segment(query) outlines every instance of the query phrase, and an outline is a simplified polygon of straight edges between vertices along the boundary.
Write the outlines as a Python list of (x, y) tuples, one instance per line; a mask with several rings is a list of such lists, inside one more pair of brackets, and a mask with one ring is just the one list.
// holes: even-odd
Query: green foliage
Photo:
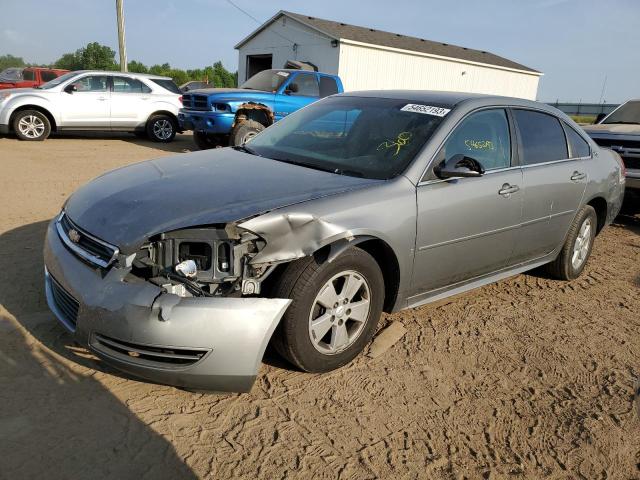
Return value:
[(23, 58), (14, 56), (9, 54), (5, 55), (0, 55), (0, 71), (10, 67), (23, 67), (26, 65)]
[[(128, 62), (128, 70), (137, 73), (148, 73), (171, 77), (178, 86), (192, 80), (207, 81), (217, 87), (233, 87), (237, 85), (237, 73), (226, 70), (220, 61), (200, 69), (183, 70), (171, 67), (169, 63), (148, 67), (138, 60)], [(102, 45), (97, 42), (92, 42), (74, 52), (66, 53), (52, 64), (57, 68), (72, 70), (119, 70), (119, 65), (115, 59), (116, 52), (108, 46)], [(24, 66), (25, 62), (21, 58), (10, 55), (0, 56), (0, 70), (10, 66)]]

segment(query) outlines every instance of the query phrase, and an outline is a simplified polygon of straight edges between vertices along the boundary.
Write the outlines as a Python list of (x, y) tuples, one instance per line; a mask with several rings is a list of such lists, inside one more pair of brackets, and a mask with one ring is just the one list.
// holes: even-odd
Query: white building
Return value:
[(238, 78), (240, 83), (259, 71), (270, 68), (283, 68), (288, 59), (314, 64), (320, 71), (340, 75), (346, 90), (391, 89), (413, 89), (458, 91), (504, 95), (532, 99), (536, 98), (539, 79), (543, 73), (491, 53), (332, 21), (281, 11), (235, 46), (239, 53)]

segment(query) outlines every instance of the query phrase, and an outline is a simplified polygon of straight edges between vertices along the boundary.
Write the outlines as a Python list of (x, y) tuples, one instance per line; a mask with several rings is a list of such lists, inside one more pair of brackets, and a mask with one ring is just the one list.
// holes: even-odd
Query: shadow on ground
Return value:
[[(75, 345), (69, 336), (46, 309), (43, 291), (42, 243), (47, 222), (39, 222), (14, 229), (0, 236), (0, 320), (0, 400), (2, 406), (0, 417), (0, 478), (53, 478), (188, 479), (197, 477), (177, 454), (172, 444), (143, 423), (117, 398), (100, 383), (92, 369), (100, 369), (98, 362)], [(152, 392), (148, 399), (150, 406), (154, 400)]]
[(192, 138), (191, 132), (176, 135), (174, 141), (167, 143), (161, 143), (152, 141), (147, 138), (139, 138), (132, 133), (120, 132), (71, 132), (69, 133), (60, 133), (54, 134), (51, 138), (52, 140), (59, 139), (73, 139), (87, 141), (119, 140), (140, 146), (168, 152), (181, 153), (185, 153), (197, 150)]

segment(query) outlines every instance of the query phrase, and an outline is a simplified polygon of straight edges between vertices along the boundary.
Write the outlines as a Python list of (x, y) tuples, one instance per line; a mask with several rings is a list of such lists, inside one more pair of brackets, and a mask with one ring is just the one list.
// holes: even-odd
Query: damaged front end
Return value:
[(105, 361), (126, 372), (155, 381), (190, 388), (226, 391), (248, 391), (252, 386), (266, 347), (290, 300), (259, 297), (262, 284), (275, 268), (275, 263), (251, 264), (251, 259), (266, 245), (261, 238), (232, 224), (182, 229), (152, 236), (136, 252), (127, 254), (84, 231), (63, 213), (49, 227), (45, 244), (45, 288), (48, 303), (52, 311), (77, 340), (88, 346)]

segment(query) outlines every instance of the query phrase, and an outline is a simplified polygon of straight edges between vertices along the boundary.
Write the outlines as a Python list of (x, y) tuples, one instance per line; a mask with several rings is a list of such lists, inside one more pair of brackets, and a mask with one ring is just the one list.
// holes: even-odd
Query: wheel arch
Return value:
[(10, 116), (9, 121), (9, 128), (13, 131), (13, 123), (16, 115), (20, 112), (26, 110), (35, 110), (40, 112), (45, 115), (48, 119), (51, 125), (51, 131), (57, 131), (57, 123), (52, 113), (47, 109), (39, 105), (33, 104), (24, 104), (17, 107), (13, 111)]
[(267, 127), (274, 123), (274, 114), (271, 108), (266, 105), (261, 103), (247, 102), (239, 106), (236, 112), (232, 125), (232, 129), (239, 123), (246, 120), (253, 120)]
[(606, 223), (608, 211), (608, 204), (605, 198), (599, 196), (595, 196), (589, 200), (586, 204), (590, 206), (595, 209), (597, 220), (597, 224), (596, 235), (600, 232)]
[(160, 109), (161, 110), (156, 110), (151, 113), (148, 117), (146, 122), (144, 123), (148, 123), (154, 116), (161, 115), (167, 115), (173, 118), (177, 125), (178, 123), (178, 119), (176, 115), (172, 112), (168, 110), (164, 110)]

